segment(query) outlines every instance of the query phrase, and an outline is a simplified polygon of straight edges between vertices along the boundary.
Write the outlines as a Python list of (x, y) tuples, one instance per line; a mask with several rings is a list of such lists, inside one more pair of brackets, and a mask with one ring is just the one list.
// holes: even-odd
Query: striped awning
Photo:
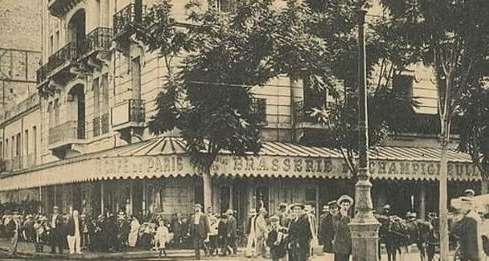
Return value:
[[(194, 167), (186, 152), (186, 144), (182, 138), (174, 137), (158, 137), (149, 140), (94, 153), (85, 154), (68, 159), (49, 163), (5, 175), (0, 178), (0, 191), (70, 183), (112, 179), (175, 177), (191, 175), (198, 175), (202, 172)], [(223, 152), (216, 160), (211, 170), (212, 176), (288, 178), (351, 178), (351, 174), (344, 161), (340, 152), (329, 148), (308, 146), (297, 144), (277, 142), (264, 142), (262, 148), (256, 155), (234, 156), (227, 152)], [(440, 150), (436, 148), (425, 148), (385, 146), (371, 149), (370, 154), (370, 172), (373, 179), (406, 180), (437, 180), (440, 171), (439, 160)], [(468, 154), (458, 152), (451, 150), (448, 153), (448, 174), (450, 180), (477, 181), (482, 179), (480, 173)]]

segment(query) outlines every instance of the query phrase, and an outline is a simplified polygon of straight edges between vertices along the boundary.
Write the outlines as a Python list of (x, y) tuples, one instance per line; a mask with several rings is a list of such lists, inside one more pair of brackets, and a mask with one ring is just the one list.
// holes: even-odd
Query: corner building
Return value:
[[(328, 94), (311, 91), (305, 82), (278, 77), (265, 86), (254, 88), (254, 110), (262, 119), (263, 147), (258, 156), (238, 157), (224, 153), (218, 157), (212, 169), (211, 191), (204, 191), (202, 173), (192, 165), (185, 151), (185, 144), (176, 131), (155, 137), (147, 129), (148, 120), (155, 112), (155, 100), (162, 87), (166, 70), (158, 54), (145, 52), (145, 47), (135, 39), (132, 25), (141, 21), (145, 6), (150, 6), (157, 1), (127, 0), (42, 0), (42, 64), (37, 70), (37, 93), (30, 101), (29, 106), (19, 104), (0, 125), (2, 132), (12, 127), (19, 134), (12, 138), (4, 134), (2, 138), (2, 160), (11, 161), (17, 156), (21, 162), (35, 156), (36, 161), (31, 164), (10, 165), (2, 174), (0, 180), (0, 202), (34, 199), (41, 201), (42, 210), (49, 212), (54, 204), (67, 212), (74, 208), (91, 215), (97, 215), (106, 211), (122, 211), (139, 216), (151, 213), (160, 213), (169, 216), (175, 213), (190, 214), (194, 203), (202, 203), (204, 193), (211, 194), (214, 211), (222, 212), (229, 208), (237, 209), (240, 227), (244, 225), (250, 209), (261, 205), (273, 213), (280, 203), (304, 202), (320, 210), (325, 203), (345, 193), (353, 195), (355, 183), (339, 152), (313, 144), (329, 133), (327, 128), (314, 122), (306, 113), (311, 107), (328, 106)], [(375, 209), (380, 210), (384, 204), (391, 203), (394, 212), (403, 215), (408, 211), (417, 211), (420, 216), (437, 209), (437, 178), (439, 174), (439, 149), (435, 134), (425, 130), (427, 126), (437, 121), (436, 108), (436, 89), (426, 76), (426, 68), (403, 74), (403, 81), (397, 81), (393, 88), (405, 88), (410, 95), (421, 97), (421, 106), (411, 132), (389, 138), (385, 146), (372, 149), (370, 168), (373, 180), (373, 197)], [(482, 183), (480, 173), (466, 154), (449, 151), (449, 193), (453, 198), (469, 187), (479, 192), (487, 192), (486, 185)], [(14, 126), (11, 118), (23, 118), (27, 122), (36, 122), (36, 139), (31, 138), (19, 127)], [(201, 0), (206, 8), (219, 8), (224, 12), (232, 11), (230, 0)], [(187, 1), (172, 1), (176, 19), (185, 24), (184, 7)], [(29, 153), (11, 153), (21, 149), (23, 140), (28, 140), (36, 149)]]

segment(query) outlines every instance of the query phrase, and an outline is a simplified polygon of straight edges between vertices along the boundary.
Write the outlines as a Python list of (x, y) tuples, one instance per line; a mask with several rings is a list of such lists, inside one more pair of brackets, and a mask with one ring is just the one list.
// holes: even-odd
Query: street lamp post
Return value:
[(366, 64), (365, 47), (365, 36), (364, 27), (366, 11), (360, 7), (357, 12), (358, 24), (358, 84), (357, 88), (358, 92), (359, 112), (358, 126), (359, 128), (359, 143), (358, 180), (355, 186), (355, 216), (349, 224), (352, 238), (352, 255), (353, 261), (374, 261), (378, 260), (378, 230), (380, 225), (373, 214), (373, 206), (371, 196), (371, 189), (372, 185), (369, 180), (368, 157), (368, 133), (367, 100)]

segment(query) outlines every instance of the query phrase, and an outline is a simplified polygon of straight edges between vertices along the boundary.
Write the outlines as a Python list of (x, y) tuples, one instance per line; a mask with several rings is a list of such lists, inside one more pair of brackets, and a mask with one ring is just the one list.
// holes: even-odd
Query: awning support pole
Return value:
[(100, 199), (101, 213), (102, 215), (106, 214), (104, 212), (105, 207), (104, 206), (104, 185), (103, 181), (101, 181), (100, 188), (101, 195)]

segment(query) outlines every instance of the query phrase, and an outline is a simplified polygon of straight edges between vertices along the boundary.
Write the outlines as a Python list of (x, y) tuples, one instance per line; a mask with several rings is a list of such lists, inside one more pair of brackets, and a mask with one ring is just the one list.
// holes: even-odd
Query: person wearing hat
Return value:
[(464, 196), (469, 197), (474, 197), (475, 195), (475, 191), (472, 189), (466, 189), (464, 192)]
[(49, 220), (50, 220), (50, 224), (51, 228), (50, 237), (51, 253), (55, 253), (56, 252), (56, 248), (58, 248), (59, 253), (62, 254), (63, 252), (64, 244), (66, 239), (64, 238), (63, 225), (63, 218), (59, 211), (58, 207), (54, 205), (53, 210), (53, 212)]
[(280, 203), (279, 205), (278, 214), (280, 226), (284, 227), (288, 227), (290, 219), (289, 219), (287, 211), (287, 204), (283, 203)]
[(353, 199), (347, 195), (343, 195), (336, 201), (340, 209), (339, 214), (339, 218), (336, 227), (336, 231), (333, 242), (334, 258), (337, 261), (348, 261), (352, 250), (352, 243), (350, 230), (348, 226), (351, 220), (349, 214), (350, 207), (353, 205)]
[(198, 261), (200, 258), (200, 249), (204, 247), (204, 240), (206, 240), (208, 236), (209, 230), (210, 230), (209, 223), (207, 216), (202, 212), (202, 206), (199, 204), (195, 204), (194, 209), (194, 213), (191, 217), (189, 221), (189, 233), (193, 241), (193, 245), (195, 253), (195, 257)]
[(481, 219), (477, 212), (475, 211), (474, 206), (473, 197), (461, 197), (460, 199), (462, 204), (461, 205), (462, 211), (464, 215), (462, 219), (454, 224), (453, 233), (458, 239), (462, 256), (461, 260), (468, 261), (477, 261), (482, 260), (482, 244), (480, 227), (481, 225)]
[(79, 216), (79, 212), (77, 210), (73, 210), (72, 214), (69, 218), (67, 226), (67, 240), (70, 254), (81, 254), (81, 224)]
[(255, 247), (257, 255), (261, 255), (262, 257), (266, 257), (266, 252), (265, 241), (267, 230), (267, 224), (266, 217), (267, 213), (266, 209), (262, 207), (262, 208), (259, 209), (258, 214), (255, 221), (255, 229), (256, 245)]
[(292, 218), (289, 225), (288, 234), (288, 240), (289, 260), (300, 261), (307, 261), (310, 249), (310, 242), (313, 237), (309, 220), (308, 215), (304, 211), (304, 204), (292, 204)]
[(285, 244), (286, 242), (285, 237), (284, 228), (280, 226), (280, 218), (277, 216), (272, 216), (270, 219), (270, 227), (267, 233), (266, 240), (266, 244), (270, 249), (270, 256), (273, 261), (278, 261), (286, 256), (286, 251)]
[(17, 255), (17, 248), (20, 230), (21, 226), (20, 215), (17, 214), (19, 213), (15, 211), (12, 216), (8, 223), (6, 228), (9, 233), (11, 237), (9, 248), (9, 254), (13, 256)]
[(387, 205), (384, 205), (382, 215), (384, 215), (388, 217), (391, 215), (391, 206), (389, 204), (385, 204)]
[(330, 201), (327, 206), (328, 212), (322, 215), (321, 214), (318, 236), (321, 245), (323, 245), (323, 252), (328, 253), (333, 253), (333, 242), (335, 231), (334, 225), (338, 218), (338, 206), (336, 201)]
[(256, 249), (256, 236), (255, 232), (256, 228), (255, 224), (257, 216), (256, 209), (252, 208), (250, 210), (246, 228), (246, 234), (248, 235), (247, 239), (246, 254), (245, 252), (246, 257), (256, 257), (256, 252), (254, 248), (255, 247)]
[(237, 241), (236, 243), (237, 235), (237, 221), (234, 215), (233, 216), (234, 212), (232, 209), (228, 209), (226, 212), (227, 217), (228, 221), (229, 230), (228, 231), (228, 242), (231, 247), (233, 251), (233, 254), (236, 255), (237, 253)]

